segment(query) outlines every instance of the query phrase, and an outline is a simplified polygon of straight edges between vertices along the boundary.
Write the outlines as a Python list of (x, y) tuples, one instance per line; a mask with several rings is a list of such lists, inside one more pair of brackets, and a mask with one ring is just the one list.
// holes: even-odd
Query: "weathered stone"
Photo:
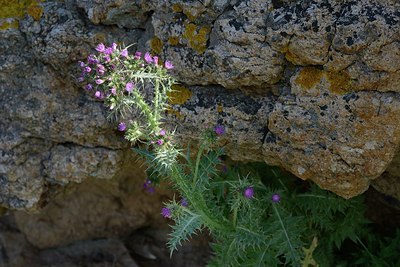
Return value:
[[(366, 189), (370, 181), (384, 171), (398, 145), (398, 94), (400, 90), (399, 42), (400, 38), (399, 3), (393, 0), (333, 1), (320, 0), (308, 1), (271, 1), (267, 0), (245, 1), (122, 1), (80, 1), (68, 0), (64, 2), (45, 2), (33, 7), (24, 6), (14, 17), (2, 17), (0, 23), (11, 19), (12, 23), (2, 27), (0, 42), (0, 102), (2, 143), (0, 160), (1, 204), (13, 209), (35, 209), (42, 205), (52, 193), (72, 182), (84, 182), (89, 178), (112, 178), (124, 164), (127, 157), (123, 149), (128, 146), (114, 129), (116, 125), (107, 121), (105, 109), (80, 89), (74, 80), (78, 73), (75, 63), (84, 59), (98, 42), (136, 44), (130, 49), (149, 50), (175, 63), (174, 74), (180, 82), (190, 87), (188, 100), (173, 104), (170, 114), (177, 118), (182, 141), (198, 140), (199, 125), (225, 124), (227, 135), (221, 139), (228, 155), (234, 159), (248, 161), (263, 161), (280, 165), (301, 177), (316, 181), (319, 185), (346, 197), (357, 195)], [(312, 171), (310, 167), (317, 163), (321, 166)], [(223, 90), (215, 84), (233, 91)], [(335, 134), (336, 140), (328, 139)]]
[(298, 177), (312, 180), (322, 187), (347, 198), (360, 194), (368, 188), (370, 180), (377, 178), (384, 171), (394, 155), (399, 140), (400, 120), (400, 97), (396, 94), (382, 94), (374, 92), (360, 92), (342, 96), (325, 94), (319, 97), (304, 97), (296, 99), (296, 103), (277, 104), (269, 117), (268, 129), (270, 131), (267, 136), (274, 137), (274, 142), (264, 144), (264, 156), (267, 163), (284, 166)]
[[(119, 169), (112, 179), (102, 180), (96, 179), (102, 176), (106, 177), (104, 172), (96, 177), (88, 178), (86, 173), (81, 176), (85, 179), (81, 184), (70, 184), (64, 193), (57, 196), (38, 214), (30, 214), (23, 212), (16, 212), (15, 216), (18, 227), (23, 232), (30, 243), (39, 248), (46, 248), (70, 244), (76, 241), (107, 237), (114, 238), (127, 235), (141, 227), (160, 224), (164, 220), (160, 215), (163, 200), (172, 196), (170, 192), (157, 188), (155, 193), (151, 194), (142, 187), (146, 177), (144, 167), (139, 161), (134, 165), (135, 159), (127, 156), (125, 167)], [(74, 181), (76, 172), (72, 170), (70, 176), (61, 178), (66, 179), (70, 177), (70, 181)], [(104, 162), (105, 166), (111, 163)], [(72, 164), (72, 169), (76, 166)], [(86, 172), (82, 168), (81, 172)], [(87, 155), (83, 153), (78, 155)], [(103, 168), (99, 167), (97, 171)]]
[(371, 185), (378, 191), (381, 192), (398, 200), (398, 204), (397, 205), (400, 209), (400, 181), (399, 183), (400, 177), (400, 156), (399, 149), (397, 149), (397, 152), (394, 157), (392, 161), (386, 169), (385, 171), (379, 179), (374, 180)]
[(72, 182), (80, 183), (90, 177), (104, 179), (111, 179), (116, 175), (123, 163), (125, 157), (126, 151), (120, 150), (109, 150), (102, 148), (88, 148), (73, 146), (58, 145), (50, 150), (50, 154), (48, 160), (43, 161), (44, 169), (44, 174), (55, 182), (65, 184)]
[[(273, 96), (243, 99), (243, 95), (235, 93), (228, 94), (220, 89), (212, 88), (200, 90), (194, 89), (190, 99), (182, 105), (176, 105), (176, 113), (171, 113), (181, 125), (191, 125), (200, 117), (204, 128), (218, 124), (226, 126), (226, 133), (220, 141), (229, 157), (239, 161), (263, 160), (270, 164), (282, 166), (302, 179), (310, 179), (322, 187), (347, 198), (360, 194), (368, 188), (370, 181), (380, 176), (391, 161), (399, 141), (400, 119), (400, 95), (393, 93), (363, 92), (340, 95), (332, 93), (325, 87), (325, 91), (317, 91), (311, 94), (306, 91), (299, 97), (290, 98), (284, 97), (277, 99)], [(180, 127), (182, 139), (196, 139), (201, 129), (190, 127)]]

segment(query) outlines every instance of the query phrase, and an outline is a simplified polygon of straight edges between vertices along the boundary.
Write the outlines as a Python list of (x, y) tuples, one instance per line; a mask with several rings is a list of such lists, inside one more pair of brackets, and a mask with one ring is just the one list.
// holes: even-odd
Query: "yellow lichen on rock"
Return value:
[(176, 36), (170, 36), (168, 39), (168, 43), (173, 46), (175, 46), (179, 44), (179, 38)]
[(330, 92), (337, 94), (343, 94), (348, 93), (351, 89), (351, 84), (350, 77), (347, 71), (326, 71), (315, 67), (311, 67), (307, 66), (307, 67), (302, 68), (295, 78), (294, 83), (301, 88), (305, 90), (318, 90), (317, 85), (321, 83), (329, 83), (321, 88), (328, 88)]
[(15, 19), (8, 19), (2, 22), (0, 20), (0, 30), (4, 30), (9, 29), (15, 28), (14, 29), (19, 27), (19, 21)]
[(38, 3), (36, 2), (28, 6), (27, 10), (27, 14), (31, 16), (34, 20), (38, 21), (41, 17), (43, 13), (43, 8), (36, 4)]
[(177, 12), (182, 12), (182, 8), (180, 4), (176, 3), (172, 5), (172, 9), (173, 11), (179, 13)]
[(351, 83), (350, 76), (347, 71), (341, 71), (335, 72), (331, 71), (333, 72), (328, 72), (327, 71), (326, 76), (330, 84), (330, 91), (331, 91), (337, 94), (345, 94), (351, 91)]
[(187, 100), (191, 98), (192, 94), (192, 93), (190, 90), (183, 86), (175, 84), (172, 87), (173, 90), (169, 93), (168, 94), (169, 104), (174, 105), (180, 105), (184, 104)]
[(207, 42), (208, 38), (208, 35), (210, 31), (210, 27), (206, 26), (203, 26), (198, 29), (198, 28), (195, 24), (191, 23), (187, 24), (186, 23), (185, 31), (183, 35), (184, 38), (188, 40), (188, 46), (197, 52), (197, 53), (202, 54), (206, 49)]
[(183, 10), (184, 15), (185, 14), (189, 21), (194, 21), (196, 18), (196, 16), (191, 13), (190, 10)]
[(217, 107), (217, 111), (218, 113), (222, 113), (223, 111), (223, 105), (222, 104), (218, 104)]
[(286, 60), (287, 60), (293, 64), (296, 65), (300, 62), (301, 62), (301, 61), (298, 56), (294, 54), (289, 50), (285, 49), (287, 50), (284, 51)]
[(152, 38), (150, 42), (150, 46), (152, 50), (152, 52), (155, 54), (159, 54), (157, 55), (161, 54), (163, 46), (163, 43), (161, 39), (157, 37), (153, 37), (155, 38)]
[(171, 108), (168, 108), (167, 110), (167, 114), (169, 114), (171, 116), (175, 116), (177, 119), (182, 120), (186, 117), (178, 111)]
[(323, 75), (324, 71), (316, 68), (314, 67), (304, 67), (299, 73), (295, 80), (295, 83), (301, 86), (305, 89), (310, 89), (314, 87), (315, 85), (319, 83)]
[(18, 19), (24, 16), (26, 13), (31, 16), (36, 20), (39, 20), (43, 12), (43, 8), (38, 4), (44, 1), (34, 0), (0, 0), (0, 29), (3, 30), (10, 28), (17, 28), (19, 25)]

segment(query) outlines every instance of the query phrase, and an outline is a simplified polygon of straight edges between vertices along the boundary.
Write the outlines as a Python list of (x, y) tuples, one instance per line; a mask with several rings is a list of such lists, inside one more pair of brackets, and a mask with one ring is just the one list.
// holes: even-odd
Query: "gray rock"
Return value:
[(67, 0), (41, 3), (33, 14), (29, 9), (26, 16), (9, 19), (19, 21), (19, 28), (7, 27), (0, 31), (0, 117), (1, 141), (0, 148), (0, 204), (9, 208), (32, 210), (40, 209), (61, 190), (93, 178), (109, 179), (118, 176), (118, 171), (126, 165), (128, 145), (115, 130), (116, 124), (106, 120), (106, 110), (76, 83), (79, 72), (75, 62), (85, 59), (98, 42), (134, 44), (130, 50), (152, 51), (175, 64), (174, 74), (191, 97), (181, 94), (183, 100), (172, 104), (171, 123), (177, 123), (180, 136), (184, 142), (198, 139), (200, 125), (225, 124), (227, 134), (222, 139), (229, 157), (243, 161), (262, 161), (282, 166), (303, 179), (310, 179), (344, 197), (352, 197), (367, 189), (370, 181), (378, 177), (390, 163), (398, 145), (398, 103), (400, 88), (399, 42), (400, 38), (399, 3), (393, 0), (333, 1), (320, 0), (310, 1), (225, 1), (119, 1)]

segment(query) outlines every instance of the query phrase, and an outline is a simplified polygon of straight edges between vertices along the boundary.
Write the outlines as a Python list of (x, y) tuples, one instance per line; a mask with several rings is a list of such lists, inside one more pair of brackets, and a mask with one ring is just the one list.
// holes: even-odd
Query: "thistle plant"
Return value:
[(156, 140), (160, 146), (165, 142), (162, 139), (165, 134), (165, 130), (161, 129), (162, 116), (167, 106), (167, 96), (171, 89), (174, 79), (166, 72), (174, 67), (168, 60), (163, 65), (157, 56), (153, 56), (147, 52), (143, 57), (141, 52), (130, 55), (128, 51), (128, 47), (120, 48), (117, 44), (113, 43), (109, 48), (100, 43), (96, 48), (97, 54), (90, 54), (86, 62), (78, 62), (82, 70), (82, 75), (77, 79), (82, 82), (87, 82), (82, 86), (87, 90), (93, 92), (94, 97), (104, 101), (105, 105), (109, 108), (109, 119), (120, 121), (118, 128), (121, 131), (126, 131), (126, 138), (133, 143), (145, 140)]
[(215, 254), (208, 265), (216, 266), (335, 266), (334, 249), (340, 249), (345, 240), (351, 240), (363, 246), (361, 239), (368, 234), (365, 227), (368, 222), (363, 216), (364, 208), (361, 197), (345, 200), (314, 185), (308, 185), (304, 188), (299, 188), (291, 177), (278, 169), (264, 165), (246, 165), (241, 167), (229, 166), (223, 161), (224, 155), (223, 149), (217, 145), (219, 137), (225, 134), (224, 125), (218, 125), (204, 132), (194, 157), (189, 149), (184, 153), (174, 140), (174, 132), (166, 129), (163, 117), (174, 80), (167, 72), (174, 66), (166, 60), (162, 65), (159, 58), (148, 53), (143, 56), (139, 51), (131, 55), (126, 48), (113, 44), (109, 47), (99, 44), (96, 48), (97, 54), (90, 54), (86, 62), (79, 62), (83, 74), (78, 78), (86, 90), (92, 93), (94, 97), (104, 102), (109, 111), (109, 119), (117, 123), (118, 130), (125, 133), (125, 138), (137, 147), (132, 149), (147, 160), (149, 176), (143, 187), (150, 192), (154, 191), (154, 184), (161, 179), (169, 179), (179, 194), (162, 208), (161, 215), (174, 222), (168, 244), (171, 254), (194, 235), (206, 229), (211, 233), (213, 240), (212, 247)]

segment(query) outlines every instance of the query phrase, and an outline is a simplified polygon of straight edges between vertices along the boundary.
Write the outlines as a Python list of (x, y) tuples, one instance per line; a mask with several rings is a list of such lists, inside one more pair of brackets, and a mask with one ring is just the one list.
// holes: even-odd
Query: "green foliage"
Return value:
[(357, 242), (361, 248), (359, 251), (353, 254), (354, 262), (354, 266), (358, 266), (373, 267), (377, 266), (384, 267), (391, 267), (400, 266), (400, 229), (397, 229), (393, 237), (389, 238), (380, 239), (376, 236), (372, 236), (367, 240), (367, 244), (365, 244), (360, 240)]
[[(237, 166), (229, 166), (221, 160), (224, 151), (217, 147), (218, 135), (225, 133), (222, 126), (205, 132), (194, 158), (189, 148), (185, 154), (174, 141), (174, 132), (162, 128), (162, 117), (167, 105), (167, 93), (171, 91), (173, 80), (162, 66), (148, 62), (148, 54), (146, 62), (136, 57), (120, 57), (121, 50), (115, 48), (110, 60), (104, 63), (104, 54), (92, 57), (106, 66), (106, 71), (96, 90), (100, 90), (106, 96), (105, 103), (110, 108), (110, 118), (128, 122), (125, 136), (130, 142), (141, 144), (133, 150), (147, 160), (149, 178), (153, 183), (168, 178), (183, 199), (170, 201), (162, 211), (164, 217), (171, 218), (174, 222), (168, 243), (171, 253), (198, 232), (206, 229), (212, 234), (214, 255), (208, 266), (303, 266), (347, 266), (345, 262), (337, 260), (335, 253), (340, 250), (346, 241), (362, 247), (362, 252), (356, 255), (352, 263), (361, 266), (390, 266), (394, 261), (398, 263), (400, 231), (393, 240), (380, 241), (371, 237), (367, 229), (368, 222), (364, 216), (365, 207), (361, 196), (346, 200), (316, 186), (304, 183), (300, 186), (296, 185), (296, 180), (279, 169), (262, 164), (252, 164)], [(125, 90), (128, 81), (135, 85), (135, 90)], [(111, 94), (105, 94), (110, 87), (117, 90)], [(371, 251), (379, 251), (380, 256), (375, 256)], [(89, 79), (99, 79), (90, 73)], [(363, 238), (369, 240), (366, 245), (362, 242)], [(135, 121), (130, 120), (134, 115)]]

